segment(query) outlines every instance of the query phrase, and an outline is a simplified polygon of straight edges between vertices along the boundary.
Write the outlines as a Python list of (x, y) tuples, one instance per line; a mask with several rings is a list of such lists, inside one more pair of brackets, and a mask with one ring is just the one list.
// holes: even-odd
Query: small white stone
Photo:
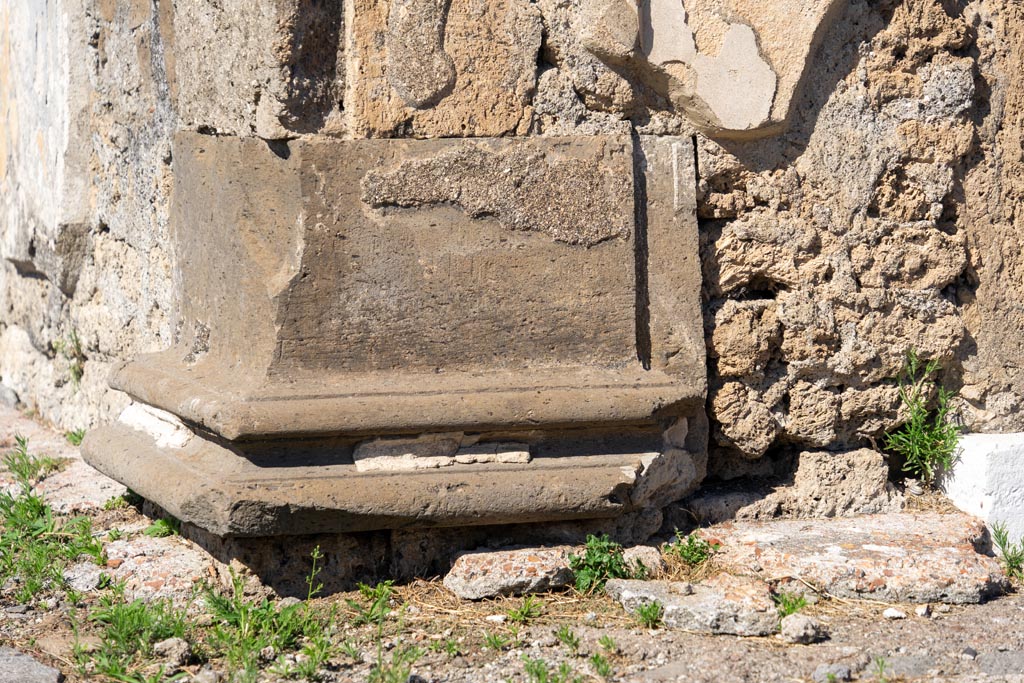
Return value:
[(929, 605), (922, 605), (915, 608), (915, 612), (916, 616), (924, 618), (930, 617), (931, 613), (931, 609)]
[(906, 613), (898, 609), (890, 607), (885, 610), (882, 615), (885, 618), (891, 620), (899, 620), (904, 619), (908, 616)]
[(495, 615), (490, 615), (485, 618), (486, 621), (493, 623), (504, 623), (507, 617), (503, 614), (493, 614)]

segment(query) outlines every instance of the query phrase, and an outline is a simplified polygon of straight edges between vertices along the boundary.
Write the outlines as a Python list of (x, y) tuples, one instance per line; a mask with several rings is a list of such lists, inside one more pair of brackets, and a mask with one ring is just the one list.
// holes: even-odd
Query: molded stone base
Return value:
[[(359, 472), (352, 460), (353, 440), (324, 440), (239, 444), (213, 439), (190, 430), (168, 414), (164, 425), (132, 421), (127, 410), (120, 422), (89, 432), (82, 445), (83, 455), (90, 464), (181, 519), (220, 536), (255, 537), (285, 535), (356, 532), (374, 530), (610, 518), (651, 505), (660, 506), (694, 489), (703, 476), (704, 467), (686, 450), (669, 446), (662, 453), (661, 432), (640, 430), (601, 436), (568, 433), (534, 441), (531, 462), (462, 464), (431, 470)], [(699, 429), (687, 438), (701, 445), (704, 437)]]

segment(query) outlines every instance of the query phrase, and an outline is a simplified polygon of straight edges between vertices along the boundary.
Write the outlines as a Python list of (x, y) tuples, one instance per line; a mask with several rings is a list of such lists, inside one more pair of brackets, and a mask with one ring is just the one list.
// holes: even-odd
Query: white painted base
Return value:
[(950, 476), (946, 478), (943, 487), (951, 500), (959, 508), (984, 520), (990, 525), (1001, 522), (1006, 525), (1011, 540), (1015, 542), (1024, 535), (1024, 433), (1006, 434), (968, 434), (960, 438), (961, 455)]

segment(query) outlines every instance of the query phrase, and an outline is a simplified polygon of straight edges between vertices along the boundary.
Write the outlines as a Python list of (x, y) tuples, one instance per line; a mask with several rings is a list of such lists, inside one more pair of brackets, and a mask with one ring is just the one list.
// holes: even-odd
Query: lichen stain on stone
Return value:
[(362, 200), (370, 206), (412, 208), (443, 204), (455, 204), (473, 218), (492, 216), (506, 229), (546, 233), (557, 241), (588, 248), (612, 239), (629, 239), (632, 215), (622, 215), (621, 206), (629, 204), (632, 187), (629, 177), (619, 177), (601, 169), (599, 160), (569, 159), (554, 161), (535, 151), (516, 149), (494, 153), (477, 146), (467, 146), (429, 159), (410, 160), (389, 171), (369, 171), (362, 181)]

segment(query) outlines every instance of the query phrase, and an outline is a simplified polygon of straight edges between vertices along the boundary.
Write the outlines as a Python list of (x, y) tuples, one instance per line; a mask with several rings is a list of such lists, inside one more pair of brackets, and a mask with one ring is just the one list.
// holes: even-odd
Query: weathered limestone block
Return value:
[(801, 0), (784, 5), (736, 0), (714, 3), (701, 0), (655, 0), (639, 3), (634, 0), (590, 0), (585, 6), (583, 42), (600, 59), (636, 77), (663, 95), (707, 134), (728, 137), (747, 137), (777, 133), (790, 115), (795, 94), (818, 43), (841, 8), (845, 6), (844, 0)]
[(347, 77), (346, 105), (350, 131), (357, 136), (374, 137), (412, 136), (417, 137), (489, 136), (526, 133), (533, 117), (529, 102), (535, 90), (537, 56), (541, 42), (542, 27), (538, 10), (525, 0), (355, 0), (350, 42), (346, 49), (351, 70)]
[(254, 135), (268, 139), (290, 137), (298, 133), (341, 132), (340, 103), (345, 86), (343, 3), (338, 0), (261, 0), (254, 2), (235, 0), (215, 4), (202, 0), (185, 0), (175, 3), (174, 17), (177, 97), (179, 114), (185, 127), (213, 130), (221, 134)]
[(625, 137), (440, 140), (341, 140), (318, 137), (278, 144), (257, 139), (180, 133), (175, 146), (174, 248), (181, 272), (182, 332), (178, 345), (117, 368), (112, 382), (149, 408), (124, 413), (118, 423), (90, 434), (83, 447), (88, 461), (176, 515), (214, 533), (232, 536), (343, 532), (387, 528), (610, 518), (660, 507), (693, 491), (706, 473), (705, 369), (700, 308), (692, 141), (686, 138)]

